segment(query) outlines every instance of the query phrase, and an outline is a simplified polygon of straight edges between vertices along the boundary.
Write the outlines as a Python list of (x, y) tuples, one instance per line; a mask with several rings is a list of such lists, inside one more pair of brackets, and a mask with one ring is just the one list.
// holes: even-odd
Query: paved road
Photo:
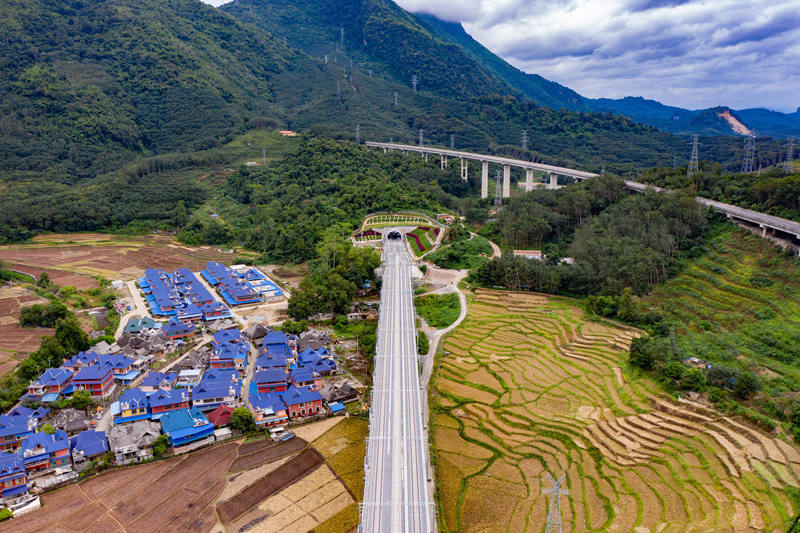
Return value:
[(359, 533), (430, 533), (435, 531), (433, 502), (428, 484), (428, 445), (426, 431), (422, 416), (422, 405), (419, 381), (411, 272), (412, 267), (402, 241), (387, 241), (384, 250), (384, 268), (370, 416), (370, 433), (365, 464), (365, 485)]
[(131, 311), (127, 312), (121, 316), (117, 330), (115, 333), (115, 339), (121, 337), (125, 326), (130, 319), (134, 317), (144, 318), (145, 317), (150, 316), (146, 303), (137, 286), (135, 280), (126, 281), (126, 285), (131, 295)]

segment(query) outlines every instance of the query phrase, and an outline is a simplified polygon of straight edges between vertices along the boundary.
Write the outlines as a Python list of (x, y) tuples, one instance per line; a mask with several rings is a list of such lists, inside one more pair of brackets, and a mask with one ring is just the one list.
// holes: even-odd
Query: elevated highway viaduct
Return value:
[[(549, 174), (549, 188), (556, 188), (558, 176), (564, 176), (578, 181), (599, 176), (599, 174), (568, 168), (504, 157), (433, 147), (392, 143), (366, 142), (366, 146), (382, 149), (386, 152), (396, 151), (421, 153), (426, 159), (431, 155), (439, 157), (442, 168), (448, 167), (449, 158), (459, 159), (461, 167), (461, 179), (468, 180), (469, 161), (477, 161), (481, 163), (481, 198), (488, 198), (489, 163), (503, 166), (502, 196), (506, 198), (510, 196), (510, 169), (513, 167), (526, 169), (526, 192), (533, 189), (533, 171), (542, 171)], [(743, 221), (761, 228), (763, 237), (770, 232), (779, 232), (800, 241), (800, 223), (782, 218), (697, 196), (695, 200), (700, 204), (725, 215), (731, 219)], [(661, 188), (626, 179), (625, 186), (630, 190), (641, 192), (648, 190), (661, 191)]]

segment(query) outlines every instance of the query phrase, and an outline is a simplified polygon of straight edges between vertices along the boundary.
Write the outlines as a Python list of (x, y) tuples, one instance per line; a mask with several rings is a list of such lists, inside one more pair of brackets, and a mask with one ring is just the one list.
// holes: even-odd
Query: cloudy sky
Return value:
[(565, 85), (588, 97), (642, 96), (680, 107), (701, 108), (724, 105), (736, 108), (763, 107), (792, 112), (800, 106), (800, 0), (395, 0), (400, 6), (412, 11), (427, 12), (448, 20), (461, 22), (471, 35), (491, 50), (526, 72), (536, 73)]

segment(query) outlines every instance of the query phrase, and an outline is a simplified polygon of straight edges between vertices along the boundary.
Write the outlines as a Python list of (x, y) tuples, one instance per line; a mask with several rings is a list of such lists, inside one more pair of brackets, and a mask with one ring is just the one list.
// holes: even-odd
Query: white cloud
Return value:
[(739, 108), (760, 106), (794, 112), (800, 101), (800, 0), (563, 0), (397, 0), (398, 4), (409, 10), (429, 13), (448, 20), (464, 22), (466, 30), (491, 50), (526, 72), (536, 73), (568, 86), (589, 97), (643, 96), (681, 107), (702, 108), (723, 105)]

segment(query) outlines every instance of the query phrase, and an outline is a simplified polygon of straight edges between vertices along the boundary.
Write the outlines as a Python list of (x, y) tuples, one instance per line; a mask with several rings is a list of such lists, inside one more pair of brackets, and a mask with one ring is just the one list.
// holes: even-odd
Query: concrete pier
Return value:
[(481, 182), (481, 198), (486, 199), (488, 196), (488, 174), (489, 170), (488, 169), (489, 165), (488, 161), (482, 161)]

